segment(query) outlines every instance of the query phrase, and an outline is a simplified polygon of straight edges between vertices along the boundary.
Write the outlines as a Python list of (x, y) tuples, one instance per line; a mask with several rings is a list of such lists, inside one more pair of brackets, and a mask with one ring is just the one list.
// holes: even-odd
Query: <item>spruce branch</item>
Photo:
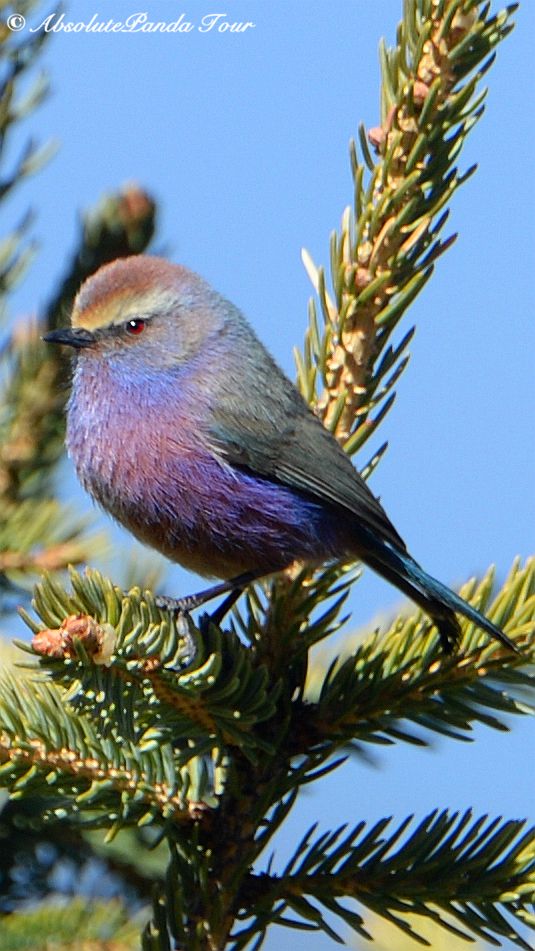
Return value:
[[(51, 817), (76, 819), (108, 828), (108, 836), (113, 835), (126, 823), (146, 824), (150, 822), (171, 819), (176, 823), (189, 821), (199, 813), (202, 796), (194, 779), (198, 771), (196, 763), (190, 771), (187, 765), (181, 769), (176, 766), (171, 745), (162, 744), (148, 751), (137, 748), (123, 737), (99, 734), (89, 717), (79, 713), (74, 718), (63, 696), (53, 685), (32, 683), (26, 679), (21, 683), (5, 673), (0, 681), (0, 778), (4, 786), (10, 789), (12, 798), (38, 796)], [(193, 788), (196, 795), (188, 799), (187, 795)]]
[[(494, 59), (494, 48), (511, 32), (516, 3), (493, 15), (477, 0), (406, 0), (395, 47), (381, 46), (381, 126), (368, 132), (359, 128), (360, 160), (356, 143), (351, 143), (350, 153), (354, 187), (354, 204), (343, 213), (340, 233), (332, 232), (330, 247), (331, 291), (323, 268), (317, 268), (305, 250), (302, 259), (317, 295), (309, 303), (309, 321), (303, 352), (296, 350), (297, 383), (304, 397), (350, 455), (356, 454), (377, 430), (393, 404), (397, 382), (408, 364), (408, 350), (415, 328), (408, 329), (397, 343), (390, 339), (408, 308), (432, 275), (436, 260), (452, 243), (456, 236), (441, 237), (449, 213), (447, 208), (455, 192), (476, 168), (462, 172), (457, 163), (465, 140), (483, 112), (486, 90), (480, 91), (481, 81)], [(291, 613), (285, 581), (270, 589), (269, 600), (279, 602), (280, 613)], [(384, 441), (361, 468), (364, 479), (371, 475), (388, 447)]]
[(26, 500), (17, 504), (0, 499), (0, 573), (5, 574), (13, 583), (22, 584), (28, 576), (40, 574), (44, 571), (59, 571), (71, 562), (81, 561), (87, 549), (80, 536), (86, 531), (87, 523), (85, 519), (81, 519), (54, 499), (36, 500)]
[(429, 620), (419, 615), (397, 620), (385, 635), (375, 634), (363, 640), (350, 656), (332, 661), (325, 674), (324, 662), (317, 661), (310, 669), (303, 713), (299, 720), (305, 734), (294, 731), (296, 750), (316, 749), (323, 743), (332, 752), (332, 741), (337, 736), (341, 744), (355, 740), (387, 744), (400, 740), (425, 745), (425, 739), (407, 729), (406, 723), (456, 739), (468, 740), (474, 723), (479, 722), (498, 730), (509, 729), (502, 717), (506, 714), (534, 714), (535, 706), (528, 701), (535, 685), (534, 676), (526, 666), (535, 656), (535, 559), (530, 559), (523, 569), (516, 561), (501, 590), (491, 604), (493, 572), (489, 572), (479, 585), (470, 582), (461, 593), (508, 632), (520, 647), (520, 655), (512, 655), (495, 642), (490, 643), (471, 623), (463, 622), (463, 636), (458, 653), (451, 657), (439, 655)]
[(46, 329), (53, 329), (68, 322), (75, 296), (82, 283), (103, 265), (118, 258), (140, 253), (146, 250), (155, 233), (157, 207), (151, 195), (136, 184), (130, 183), (118, 191), (104, 196), (97, 205), (81, 217), (79, 243), (62, 277), (58, 283), (58, 288), (45, 308), (44, 321)]
[(155, 208), (152, 198), (135, 186), (130, 186), (119, 193), (105, 197), (83, 220), (78, 248), (61, 281), (60, 287), (41, 318), (31, 320), (16, 326), (3, 352), (6, 381), (3, 391), (4, 414), (0, 438), (0, 489), (8, 498), (15, 499), (42, 494), (48, 488), (51, 471), (63, 451), (64, 425), (64, 406), (68, 389), (66, 382), (69, 376), (68, 365), (62, 355), (41, 342), (41, 334), (64, 322), (71, 310), (75, 292), (82, 281), (104, 263), (117, 257), (143, 250), (154, 232)]
[[(20, 125), (31, 115), (47, 95), (48, 85), (45, 75), (34, 76), (34, 70), (43, 47), (49, 37), (45, 31), (23, 35), (10, 31), (3, 21), (0, 27), (0, 202), (5, 202), (16, 188), (37, 171), (48, 159), (52, 150), (51, 145), (39, 146), (30, 139), (23, 145), (13, 166), (7, 167), (11, 160), (8, 156), (7, 145)], [(6, 296), (22, 276), (33, 254), (33, 246), (27, 243), (27, 234), (32, 216), (26, 215), (15, 229), (0, 242), (0, 315), (5, 319), (6, 311)], [(16, 13), (28, 13), (35, 4), (30, 1), (16, 4), (4, 4), (4, 8), (12, 6)], [(30, 86), (25, 88), (29, 78)]]
[(79, 248), (58, 292), (42, 318), (32, 318), (15, 325), (0, 355), (3, 409), (0, 419), (0, 509), (2, 514), (0, 571), (10, 583), (23, 583), (38, 570), (62, 570), (72, 563), (79, 563), (97, 555), (101, 547), (101, 540), (84, 538), (66, 508), (50, 498), (52, 474), (64, 450), (64, 414), (69, 368), (63, 356), (41, 341), (42, 334), (56, 323), (72, 305), (72, 299), (77, 282), (110, 258), (142, 249), (153, 233), (155, 208), (152, 200), (137, 188), (132, 187), (102, 201), (84, 222)]
[[(78, 250), (44, 316), (23, 320), (8, 331), (0, 353), (0, 379), (2, 410), (0, 417), (0, 576), (3, 588), (28, 583), (40, 569), (60, 570), (97, 554), (101, 541), (83, 539), (80, 522), (76, 523), (69, 512), (50, 497), (52, 472), (63, 452), (64, 414), (68, 368), (63, 358), (41, 342), (42, 334), (70, 309), (75, 289), (86, 276), (109, 259), (144, 249), (154, 231), (155, 206), (151, 198), (134, 185), (106, 199), (84, 220)], [(23, 85), (32, 74), (42, 46), (50, 34), (46, 31), (28, 32), (24, 37), (2, 25), (0, 31), (0, 203), (9, 198), (13, 189), (35, 173), (49, 156), (50, 147), (40, 148), (31, 141), (27, 142), (13, 168), (6, 170), (6, 147), (14, 132), (42, 101), (48, 90), (46, 78), (40, 75), (24, 94)], [(17, 228), (0, 243), (0, 310), (6, 315), (8, 293), (23, 274), (33, 251), (26, 238), (32, 216), (27, 215)], [(16, 13), (29, 14), (36, 4), (21, 1), (12, 7)]]
[[(494, 16), (477, 0), (406, 0), (394, 49), (381, 48), (381, 125), (367, 134), (362, 126), (359, 133), (361, 161), (354, 141), (351, 145), (351, 160), (355, 191), (354, 208), (345, 210), (340, 233), (331, 234), (330, 263), (332, 291), (328, 290), (324, 268), (317, 268), (306, 251), (302, 257), (319, 301), (311, 300), (304, 353), (297, 352), (298, 384), (303, 394), (348, 453), (354, 454), (377, 428), (393, 403), (395, 385), (406, 366), (414, 327), (395, 345), (388, 344), (392, 333), (433, 272), (434, 263), (455, 239), (440, 237), (449, 213), (443, 211), (457, 189), (475, 169), (462, 173), (456, 164), (467, 134), (482, 115), (485, 92), (478, 91), (481, 79), (491, 64), (495, 47), (511, 30), (516, 3)], [(368, 141), (377, 155), (372, 158)], [(368, 466), (377, 464), (377, 454)]]
[[(259, 657), (267, 663), (272, 672), (286, 673), (293, 660), (302, 659), (313, 645), (336, 633), (348, 619), (341, 613), (351, 587), (360, 575), (360, 571), (352, 566), (336, 564), (312, 574), (309, 568), (300, 566), (263, 584), (252, 586), (245, 595), (242, 606), (235, 609), (233, 619), (237, 630), (243, 635)], [(330, 601), (331, 605), (312, 621), (311, 617), (318, 605)]]
[[(154, 838), (155, 827), (140, 829), (136, 827), (121, 831), (113, 842), (103, 843), (101, 830), (89, 830), (61, 819), (52, 820), (49, 815), (44, 828), (42, 818), (43, 798), (8, 799), (4, 792), (0, 797), (0, 834), (2, 842), (0, 853), (0, 916), (12, 913), (20, 907), (21, 899), (27, 911), (46, 899), (54, 889), (53, 880), (55, 871), (69, 872), (69, 894), (76, 893), (96, 872), (101, 883), (103, 870), (107, 886), (121, 887), (121, 894), (130, 910), (146, 903), (154, 883), (165, 867), (163, 846), (148, 853), (147, 847)], [(0, 942), (5, 929), (0, 926)]]
[(44, 904), (35, 909), (18, 912), (3, 918), (0, 934), (0, 951), (33, 951), (52, 947), (58, 951), (134, 951), (138, 947), (139, 917), (132, 917), (127, 908), (117, 899), (93, 901), (75, 899), (62, 905)]
[(369, 830), (361, 823), (348, 832), (346, 826), (316, 836), (316, 825), (307, 832), (281, 874), (250, 875), (244, 886), (243, 905), (246, 910), (240, 917), (247, 918), (251, 907), (257, 909), (254, 919), (245, 928), (234, 933), (233, 951), (247, 947), (253, 938), (264, 935), (268, 925), (274, 923), (324, 932), (336, 941), (344, 943), (324, 917), (325, 913), (336, 916), (352, 930), (366, 938), (370, 936), (360, 915), (342, 903), (343, 899), (354, 899), (427, 946), (407, 917), (412, 915), (431, 919), (453, 934), (466, 938), (475, 935), (497, 945), (496, 936), (506, 938), (527, 951), (531, 949), (516, 927), (535, 920), (529, 909), (535, 897), (535, 828), (526, 829), (523, 821), (490, 820), (485, 816), (474, 819), (470, 810), (461, 815), (437, 810), (429, 815), (411, 832), (412, 816), (405, 820), (392, 832), (387, 832), (391, 820), (382, 820)]
[(73, 592), (69, 595), (53, 577), (47, 577), (35, 589), (34, 605), (44, 625), (37, 624), (23, 609), (21, 613), (34, 631), (33, 647), (56, 684), (64, 686), (70, 702), (97, 722), (104, 732), (110, 722), (142, 750), (157, 748), (160, 743), (172, 741), (177, 750), (182, 737), (183, 757), (188, 761), (194, 754), (225, 745), (236, 746), (253, 759), (270, 746), (253, 728), (274, 715), (278, 693), (275, 683), (268, 684), (268, 671), (231, 631), (224, 634), (212, 623), (203, 624), (203, 635), (186, 616), (175, 616), (157, 607), (152, 594), (133, 589), (126, 595), (97, 571), (86, 570), (82, 575), (71, 569)]
[[(212, 730), (202, 694), (203, 676), (215, 677), (211, 686), (217, 690), (217, 672), (207, 648), (215, 631), (212, 624), (201, 631), (187, 630), (195, 640), (195, 657), (189, 658), (190, 643), (174, 631), (168, 616), (155, 607), (150, 595), (132, 591), (126, 596), (95, 572), (72, 573), (73, 593), (67, 596), (56, 582), (47, 579), (36, 591), (35, 606), (46, 625), (91, 611), (99, 628), (114, 622), (113, 638), (105, 646), (96, 636), (92, 655), (84, 638), (76, 651), (75, 627), (72, 641), (61, 657), (43, 656), (42, 665), (52, 675), (56, 706), (63, 712), (66, 698), (89, 734), (110, 759), (116, 744), (129, 750), (129, 764), (140, 777), (150, 768), (149, 793), (146, 782), (124, 814), (117, 813), (116, 793), (132, 788), (133, 779), (124, 762), (115, 760), (116, 784), (110, 790), (103, 773), (92, 777), (88, 788), (87, 763), (73, 755), (79, 741), (67, 747), (68, 756), (52, 764), (40, 748), (31, 765), (17, 746), (4, 753), (6, 782), (17, 793), (40, 790), (53, 765), (77, 796), (77, 808), (92, 806), (93, 822), (102, 823), (102, 803), (117, 814), (116, 824), (172, 820), (175, 827), (195, 816), (198, 840), (211, 852), (213, 845), (212, 821), (199, 802), (218, 806), (217, 868), (232, 868), (235, 881), (228, 894), (233, 900), (209, 926), (226, 931), (234, 919), (232, 909), (241, 899), (240, 885), (294, 803), (300, 787), (340, 764), (332, 759), (336, 750), (356, 740), (389, 741), (414, 739), (399, 723), (403, 717), (425, 728), (458, 737), (476, 720), (498, 727), (501, 721), (486, 711), (527, 713), (530, 708), (513, 694), (533, 683), (516, 656), (503, 657), (497, 644), (482, 646), (479, 633), (466, 629), (465, 650), (458, 658), (438, 658), (429, 633), (421, 658), (415, 646), (415, 621), (396, 626), (382, 644), (375, 636), (336, 669), (329, 669), (317, 699), (293, 697), (296, 682), (267, 681), (266, 696), (279, 692), (279, 699), (256, 724), (248, 722), (250, 733), (240, 738)], [(534, 608), (535, 566), (532, 561), (524, 570), (517, 565), (490, 610), (513, 636), (526, 637)], [(205, 778), (203, 797), (188, 795), (192, 779), (185, 779), (182, 811), (161, 813), (167, 787), (155, 783), (157, 768), (148, 758), (155, 747), (172, 760), (174, 770), (203, 769), (203, 756), (212, 749), (216, 784)], [(135, 679), (136, 694), (128, 694), (122, 674), (114, 683), (114, 657), (109, 654), (110, 644), (122, 670), (141, 663), (161, 669), (170, 661), (164, 690), (158, 690), (150, 677), (145, 680), (146, 696)], [(31, 713), (29, 728), (12, 704), (23, 705), (25, 721), (31, 706), (20, 686), (16, 697), (8, 691), (4, 713), (7, 729), (31, 740), (37, 735)], [(173, 696), (180, 695), (183, 676), (204, 714), (197, 716), (186, 705), (178, 716)], [(197, 884), (192, 893), (198, 895), (196, 847), (181, 836), (177, 848), (194, 850), (186, 863)], [(170, 872), (170, 880), (179, 891), (186, 920), (190, 890), (183, 877), (177, 883)], [(477, 604), (490, 597), (491, 574), (471, 595)], [(287, 904), (303, 913), (309, 899), (293, 894)], [(336, 906), (341, 893), (330, 894), (323, 878), (322, 901)], [(61, 734), (61, 721), (52, 728), (55, 749)], [(55, 722), (44, 705), (47, 735)], [(210, 864), (207, 874), (215, 886), (219, 872)], [(254, 665), (255, 649), (240, 647)], [(51, 634), (32, 622), (36, 637)], [(233, 717), (241, 709), (230, 691)], [(177, 908), (175, 892), (172, 904), (168, 897), (163, 906)], [(433, 914), (424, 896), (422, 913)], [(284, 919), (270, 912), (264, 922)], [(208, 733), (204, 749), (201, 745), (203, 727)], [(68, 781), (61, 770), (69, 760)], [(257, 903), (266, 915), (263, 899)]]

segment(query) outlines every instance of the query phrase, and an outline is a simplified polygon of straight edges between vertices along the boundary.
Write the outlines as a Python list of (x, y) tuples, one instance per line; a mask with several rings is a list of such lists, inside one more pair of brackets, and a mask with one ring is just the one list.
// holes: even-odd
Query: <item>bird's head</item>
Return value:
[(182, 366), (204, 349), (209, 340), (216, 341), (228, 317), (228, 303), (196, 274), (181, 266), (156, 257), (140, 255), (119, 259), (102, 267), (83, 283), (74, 302), (70, 327), (54, 330), (43, 336), (45, 341), (68, 345), (76, 349), (82, 359), (86, 354), (105, 360), (113, 359), (132, 370), (157, 372)]

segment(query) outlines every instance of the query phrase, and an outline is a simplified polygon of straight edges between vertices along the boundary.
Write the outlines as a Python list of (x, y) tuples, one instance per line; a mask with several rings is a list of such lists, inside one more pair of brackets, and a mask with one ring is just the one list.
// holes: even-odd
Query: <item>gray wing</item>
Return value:
[(380, 505), (334, 438), (311, 411), (296, 389), (262, 347), (262, 365), (240, 366), (240, 379), (232, 380), (232, 370), (226, 377), (226, 384), (220, 388), (211, 411), (209, 439), (211, 448), (230, 465), (244, 467), (253, 472), (309, 494), (319, 500), (344, 509), (363, 525), (397, 548), (406, 549), (405, 544)]

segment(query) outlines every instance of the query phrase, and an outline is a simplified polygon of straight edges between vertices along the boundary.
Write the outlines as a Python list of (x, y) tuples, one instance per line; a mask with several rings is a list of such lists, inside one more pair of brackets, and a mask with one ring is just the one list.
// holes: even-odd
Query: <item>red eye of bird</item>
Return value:
[(146, 324), (145, 320), (139, 318), (135, 318), (130, 320), (126, 323), (125, 328), (128, 333), (132, 335), (140, 335), (144, 331)]

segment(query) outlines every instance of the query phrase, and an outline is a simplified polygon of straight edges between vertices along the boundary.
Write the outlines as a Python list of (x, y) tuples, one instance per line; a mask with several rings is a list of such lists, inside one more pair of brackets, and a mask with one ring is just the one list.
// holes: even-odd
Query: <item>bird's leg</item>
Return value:
[(216, 625), (220, 626), (223, 620), (239, 598), (243, 592), (245, 585), (241, 585), (233, 589), (216, 609), (209, 616), (209, 620)]
[(163, 610), (167, 610), (177, 615), (177, 623), (185, 642), (185, 647), (182, 663), (186, 666), (193, 662), (196, 652), (194, 642), (189, 628), (188, 619), (190, 612), (222, 594), (227, 593), (227, 596), (219, 607), (210, 615), (202, 615), (200, 626), (200, 630), (205, 629), (207, 623), (212, 622), (219, 626), (226, 615), (240, 596), (247, 584), (264, 575), (264, 570), (255, 572), (248, 572), (193, 595), (186, 596), (180, 599), (164, 596), (156, 596), (155, 601), (156, 605)]
[(171, 597), (159, 596), (155, 598), (156, 605), (161, 608), (177, 614), (178, 623), (183, 622), (183, 632), (187, 646), (184, 655), (186, 665), (192, 662), (195, 656), (195, 648), (187, 622), (187, 616), (192, 611), (211, 600), (223, 594), (228, 595), (212, 614), (206, 614), (201, 617), (199, 628), (201, 632), (206, 632), (206, 625), (211, 622), (219, 626), (227, 614), (241, 595), (245, 587), (252, 582), (273, 573), (273, 571), (258, 570), (244, 573), (229, 580), (218, 584), (195, 594), (176, 599)]
[(158, 607), (173, 612), (188, 613), (219, 596), (230, 592), (229, 596), (212, 616), (217, 619), (216, 624), (220, 622), (248, 584), (269, 573), (264, 570), (258, 570), (244, 573), (234, 578), (211, 587), (195, 594), (186, 596), (182, 598), (175, 598), (164, 596), (155, 597), (155, 602)]

